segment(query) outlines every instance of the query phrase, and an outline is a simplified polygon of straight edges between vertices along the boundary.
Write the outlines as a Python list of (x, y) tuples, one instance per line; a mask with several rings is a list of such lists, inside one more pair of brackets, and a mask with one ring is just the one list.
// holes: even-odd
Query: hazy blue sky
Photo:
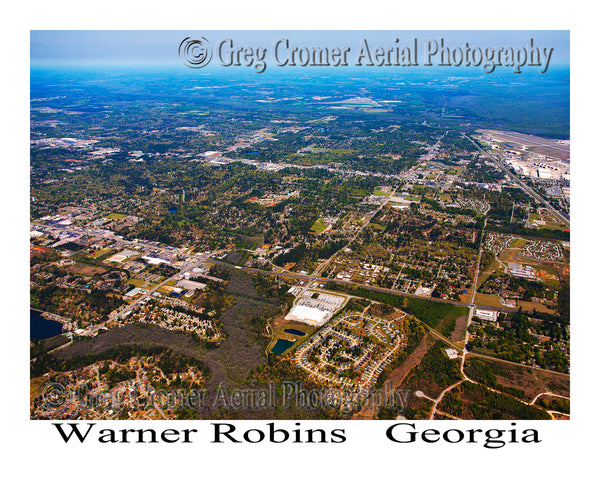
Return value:
[(408, 44), (412, 38), (417, 38), (421, 46), (424, 40), (444, 38), (448, 46), (464, 47), (466, 41), (472, 46), (486, 47), (505, 46), (526, 46), (532, 37), (537, 47), (553, 47), (552, 65), (569, 64), (570, 39), (568, 31), (344, 31), (153, 31), (121, 31), (117, 30), (101, 31), (97, 30), (83, 31), (69, 30), (65, 31), (31, 31), (31, 66), (66, 65), (182, 65), (177, 53), (180, 42), (186, 37), (197, 38), (204, 36), (214, 46), (223, 39), (232, 38), (235, 44), (251, 46), (260, 46), (270, 49), (277, 40), (288, 37), (297, 46), (349, 46), (355, 51), (363, 38), (367, 39), (370, 46), (393, 46), (397, 37), (400, 45)]

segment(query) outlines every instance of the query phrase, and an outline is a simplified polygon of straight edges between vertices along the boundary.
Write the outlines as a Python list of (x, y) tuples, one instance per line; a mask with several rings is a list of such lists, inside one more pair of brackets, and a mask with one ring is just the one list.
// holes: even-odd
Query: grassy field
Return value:
[(108, 257), (114, 252), (110, 247), (106, 247), (94, 252), (90, 253), (89, 258), (91, 258), (98, 261), (101, 261)]
[(324, 223), (323, 219), (319, 218), (314, 223), (310, 228), (310, 232), (315, 234), (317, 235), (323, 232), (328, 226), (326, 223)]
[(553, 215), (547, 212), (541, 215), (536, 213), (531, 213), (528, 220), (528, 226), (535, 228), (533, 221), (537, 221), (541, 220), (545, 221), (545, 225), (542, 227), (553, 230), (560, 230), (564, 231), (569, 230), (566, 226), (559, 221), (558, 222), (557, 218)]
[[(475, 303), (479, 305), (492, 307), (503, 308), (507, 308), (500, 303), (500, 297), (492, 295), (477, 293), (475, 297)], [(554, 310), (550, 309), (542, 304), (537, 302), (529, 302), (521, 300), (516, 301), (517, 308), (522, 307), (524, 311), (531, 312), (535, 310), (539, 312), (555, 314), (557, 313)]]
[(374, 231), (382, 231), (386, 229), (386, 226), (382, 225), (382, 224), (370, 222), (369, 227)]
[[(479, 305), (494, 307), (501, 308), (507, 308), (500, 303), (500, 297), (495, 295), (491, 295), (479, 293), (477, 293), (475, 297), (475, 303)], [(516, 304), (519, 304), (518, 300)]]
[(519, 300), (517, 303), (517, 307), (522, 307), (524, 311), (533, 312), (534, 310), (538, 312), (547, 313), (554, 314), (552, 315), (557, 315), (557, 311), (551, 309), (540, 303), (536, 302), (530, 302)]
[(558, 274), (554, 266), (550, 265), (539, 264), (537, 267), (540, 272), (540, 278), (544, 283), (546, 285), (551, 288), (558, 289), (560, 288), (560, 282), (558, 278)]
[(106, 219), (113, 220), (125, 218), (128, 215), (114, 212), (109, 214), (104, 217)]
[(127, 284), (132, 285), (136, 287), (143, 287), (147, 283), (145, 280), (137, 278), (132, 278), (127, 281)]
[(527, 243), (527, 240), (526, 240), (522, 238), (516, 238), (511, 244), (510, 248), (518, 249), (522, 249)]
[[(287, 321), (283, 319), (284, 314), (278, 317), (278, 321), (273, 321), (273, 334), (270, 342), (266, 349), (267, 353), (271, 351), (278, 339), (282, 339), (292, 341), (296, 340), (295, 344), (290, 347), (285, 353), (286, 355), (294, 350), (311, 336), (315, 332), (316, 327), (305, 324), (299, 322)], [(292, 329), (300, 331), (304, 333), (304, 336), (293, 334), (294, 333), (285, 332), (286, 329)]]
[(387, 197), (391, 196), (391, 192), (386, 192), (376, 189), (373, 194), (377, 196), (383, 196)]
[(445, 329), (449, 323), (455, 321), (461, 316), (468, 315), (468, 308), (456, 306), (451, 304), (435, 302), (430, 300), (413, 298), (407, 298), (407, 306), (405, 310), (434, 328), (439, 329)]
[(475, 288), (479, 289), (488, 278), (492, 274), (495, 272), (504, 273), (504, 267), (498, 260), (494, 260), (490, 266), (483, 272), (480, 272), (478, 278), (477, 287)]
[(441, 330), (441, 333), (450, 338), (450, 340), (462, 346), (464, 341), (466, 328), (468, 317), (467, 315), (462, 315), (448, 324), (455, 328), (446, 335), (447, 331)]

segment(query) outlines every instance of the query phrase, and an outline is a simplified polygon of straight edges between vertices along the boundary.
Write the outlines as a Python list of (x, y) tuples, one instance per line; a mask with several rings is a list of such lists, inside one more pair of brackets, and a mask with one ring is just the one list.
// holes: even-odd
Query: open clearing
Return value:
[(113, 212), (104, 217), (105, 218), (110, 220), (121, 219), (126, 217), (127, 216), (126, 214), (118, 213)]
[(65, 268), (67, 271), (85, 276), (92, 276), (96, 274), (100, 274), (104, 273), (109, 269), (85, 264), (81, 264), (77, 263), (78, 264), (71, 265)]
[(521, 389), (524, 393), (524, 399), (531, 402), (538, 393), (549, 392), (568, 397), (570, 394), (570, 380), (568, 375), (546, 371), (525, 366), (521, 366), (499, 360), (495, 360), (474, 355), (468, 354), (466, 362), (468, 363), (475, 359), (482, 361), (489, 367), (496, 378), (496, 382), (500, 385), (512, 388)]

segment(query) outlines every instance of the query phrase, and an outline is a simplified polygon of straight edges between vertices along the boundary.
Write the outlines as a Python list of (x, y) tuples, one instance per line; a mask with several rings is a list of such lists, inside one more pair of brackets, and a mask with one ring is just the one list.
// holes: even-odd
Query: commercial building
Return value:
[(176, 287), (179, 287), (183, 289), (190, 290), (203, 290), (206, 286), (207, 285), (203, 283), (190, 280), (179, 280), (181, 281), (177, 282)]
[(476, 309), (474, 313), (474, 315), (482, 320), (493, 322), (497, 322), (498, 312), (496, 311), (481, 309)]
[(124, 250), (120, 252), (111, 256), (111, 257), (106, 260), (106, 262), (112, 262), (121, 263), (126, 260), (139, 254), (140, 253), (135, 251), (129, 250)]
[(147, 256), (143, 256), (141, 257), (142, 259), (147, 261), (148, 263), (152, 265), (164, 264), (168, 264), (172, 263), (168, 260), (159, 257), (148, 255)]
[(330, 312), (316, 308), (303, 305), (295, 305), (285, 318), (287, 320), (297, 321), (315, 326), (321, 326), (327, 322), (331, 316)]
[(513, 262), (509, 262), (507, 271), (511, 275), (516, 277), (523, 278), (530, 280), (536, 280), (535, 271), (532, 266), (528, 265), (523, 266), (523, 265)]

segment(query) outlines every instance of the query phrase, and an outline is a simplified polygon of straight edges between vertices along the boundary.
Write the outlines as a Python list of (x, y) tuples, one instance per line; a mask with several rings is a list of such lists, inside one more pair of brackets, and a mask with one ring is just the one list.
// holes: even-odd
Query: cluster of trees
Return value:
[(190, 367), (195, 367), (201, 372), (205, 378), (209, 376), (210, 370), (203, 362), (196, 358), (187, 356), (177, 353), (166, 348), (157, 356), (156, 365), (162, 370), (165, 375), (176, 373), (185, 372)]
[(562, 412), (568, 414), (570, 413), (570, 400), (566, 399), (549, 396), (543, 396), (538, 399), (537, 404), (541, 407), (549, 410)]
[(136, 375), (135, 371), (130, 370), (127, 368), (122, 368), (117, 366), (109, 369), (107, 365), (106, 369), (100, 369), (99, 371), (100, 375), (105, 373), (109, 389), (113, 387), (119, 383), (126, 380), (135, 379)]
[(483, 272), (490, 266), (491, 266), (495, 259), (495, 257), (494, 253), (488, 250), (484, 250), (482, 253), (480, 263), (480, 271)]
[(439, 407), (443, 411), (465, 419), (491, 420), (510, 419), (530, 420), (551, 419), (549, 414), (536, 406), (529, 405), (516, 399), (511, 396), (491, 391), (484, 386), (468, 382), (464, 382), (452, 391), (445, 395)]
[(450, 360), (443, 351), (445, 344), (440, 341), (436, 341), (429, 349), (419, 364), (412, 371), (407, 381), (407, 385), (411, 385), (423, 389), (430, 395), (436, 396), (445, 388), (461, 379), (460, 370), (460, 363), (456, 360)]
[(506, 290), (518, 294), (520, 299), (531, 302), (532, 297), (554, 299), (554, 292), (546, 287), (542, 282), (528, 280), (524, 278), (505, 275), (495, 275), (493, 274), (489, 276), (481, 287), (481, 292), (501, 293)]
[(344, 291), (353, 295), (377, 301), (386, 304), (391, 305), (413, 315), (433, 328), (437, 327), (442, 319), (455, 320), (462, 315), (467, 315), (468, 311), (467, 307), (461, 307), (448, 303), (419, 298), (407, 297), (389, 293), (370, 290), (360, 287), (343, 285), (331, 282), (328, 282), (327, 289), (340, 291)]
[(428, 205), (435, 211), (446, 213), (454, 215), (462, 215), (475, 217), (477, 214), (476, 210), (466, 208), (454, 207), (444, 207), (437, 201), (433, 199), (429, 198), (424, 198), (422, 201)]
[(498, 383), (497, 378), (492, 369), (485, 361), (477, 358), (469, 358), (465, 364), (464, 368), (465, 370), (465, 374), (470, 378), (483, 384), (519, 398), (525, 398), (525, 392), (521, 389), (505, 385)]
[(563, 283), (558, 291), (557, 301), (558, 305), (558, 311), (561, 317), (568, 320), (570, 317), (570, 282), (566, 282), (568, 283)]
[(419, 344), (425, 334), (425, 329), (419, 322), (410, 317), (405, 320), (403, 327), (406, 338), (406, 346), (392, 362), (386, 366), (377, 379), (375, 386), (377, 388), (381, 388), (393, 370), (399, 367), (404, 361), (415, 349)]
[[(501, 329), (491, 324), (480, 327), (473, 325), (469, 329), (477, 335), (469, 341), (468, 349), (482, 348), (492, 351), (497, 357), (517, 363), (535, 364), (543, 368), (551, 368), (558, 371), (567, 372), (569, 368), (568, 356), (558, 348), (557, 342), (566, 342), (568, 334), (565, 325), (560, 323), (565, 321), (553, 315), (535, 313), (539, 317), (544, 317), (541, 324), (531, 321), (528, 315), (520, 311), (508, 315), (500, 320)], [(540, 344), (534, 334), (541, 334), (555, 335), (556, 336)]]
[(286, 293), (289, 287), (287, 284), (281, 282), (278, 277), (273, 276), (256, 274), (253, 277), (254, 286), (257, 294), (261, 297), (265, 298), (285, 300), (289, 299), (292, 296)]
[[(258, 366), (250, 371), (246, 379), (246, 383), (254, 388), (269, 388), (272, 383), (276, 386), (278, 398), (282, 398), (284, 394), (288, 395), (286, 402), (276, 402), (273, 409), (266, 410), (262, 413), (272, 419), (340, 419), (345, 418), (338, 405), (327, 406), (327, 402), (320, 402), (315, 409), (303, 404), (302, 395), (306, 396), (306, 392), (312, 389), (322, 391), (322, 386), (310, 379), (306, 371), (297, 367), (290, 359), (269, 355), (267, 364)], [(297, 391), (289, 392), (284, 392), (284, 382), (297, 385)]]
[(91, 318), (104, 318), (112, 311), (116, 309), (124, 303), (121, 297), (112, 295), (104, 291), (98, 290), (93, 290), (89, 293), (83, 290), (79, 290), (69, 289), (53, 285), (47, 286), (35, 286), (30, 289), (30, 299), (31, 307), (41, 310), (69, 316), (81, 311), (82, 304), (86, 310), (94, 314)]
[(315, 247), (315, 252), (318, 258), (323, 259), (328, 258), (331, 256), (341, 248), (347, 243), (345, 240), (333, 240), (328, 242), (321, 246)]
[(487, 166), (484, 162), (481, 162), (477, 159), (473, 159), (468, 165), (463, 174), (465, 180), (481, 183), (496, 183), (504, 178), (504, 173), (500, 170), (494, 167)]
[(538, 237), (550, 239), (569, 241), (570, 239), (570, 232), (565, 230), (543, 228), (535, 229), (525, 227), (515, 223), (507, 223), (499, 224), (491, 222), (488, 222), (487, 229), (494, 232), (527, 237)]
[(288, 251), (288, 252), (281, 254), (274, 259), (273, 263), (278, 266), (282, 267), (284, 265), (288, 263), (298, 263), (307, 255), (308, 251), (307, 247), (305, 243), (300, 243)]
[[(112, 360), (121, 364), (125, 363), (135, 356), (154, 356), (159, 357), (158, 364), (160, 368), (165, 367), (168, 371), (162, 370), (166, 374), (175, 371), (185, 371), (188, 366), (195, 366), (207, 377), (211, 371), (198, 359), (175, 353), (163, 346), (149, 346), (132, 343), (134, 344), (121, 345), (109, 348), (101, 352), (72, 357), (60, 357), (47, 353), (43, 353), (30, 363), (30, 374), (32, 378), (41, 376), (49, 371), (62, 372), (78, 369), (103, 360)], [(172, 370), (176, 368), (182, 368), (182, 370)]]

